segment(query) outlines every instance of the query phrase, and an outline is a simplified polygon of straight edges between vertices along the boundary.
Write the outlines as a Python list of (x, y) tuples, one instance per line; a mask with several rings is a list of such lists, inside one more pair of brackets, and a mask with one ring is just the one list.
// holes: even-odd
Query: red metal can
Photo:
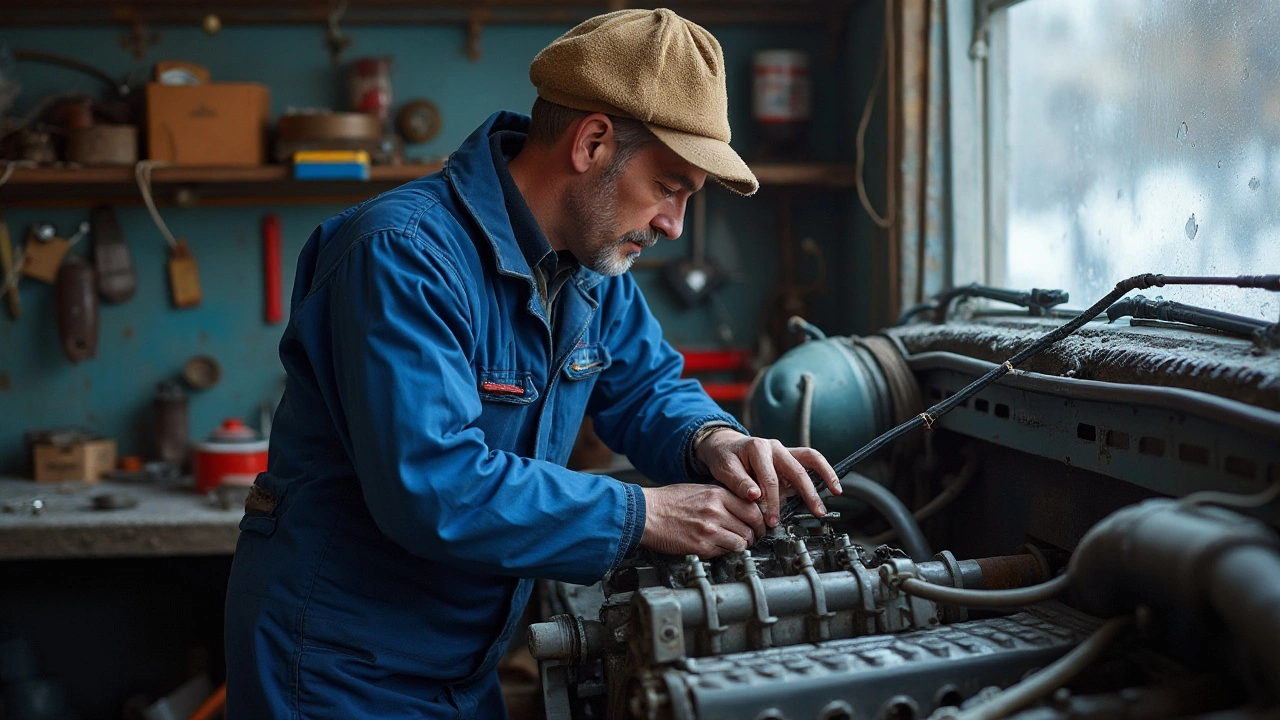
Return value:
[(192, 447), (192, 462), (196, 492), (206, 493), (222, 485), (251, 485), (259, 473), (267, 470), (267, 454), (269, 442), (238, 419), (231, 418), (224, 421), (220, 427), (211, 433), (207, 441), (194, 443)]

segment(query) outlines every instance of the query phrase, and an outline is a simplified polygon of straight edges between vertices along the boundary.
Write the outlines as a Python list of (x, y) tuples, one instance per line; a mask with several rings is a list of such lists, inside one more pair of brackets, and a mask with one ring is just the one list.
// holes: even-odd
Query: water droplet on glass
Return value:
[(1257, 190), (1260, 186), (1260, 180), (1256, 177), (1252, 177), (1249, 181), (1248, 185), (1251, 190)]
[(1220, 159), (1218, 162), (1217, 160), (1217, 168), (1221, 169), (1223, 165), (1223, 163)]
[(1118, 200), (1122, 198), (1122, 191), (1121, 189), (1117, 189), (1116, 195), (1116, 199)]
[(1244, 82), (1248, 80), (1250, 75), (1250, 69), (1246, 66), (1243, 70), (1241, 76), (1241, 81)]
[(1191, 142), (1191, 147), (1196, 147), (1196, 142), (1194, 141)]
[(1180, 142), (1185, 142), (1188, 134), (1188, 126), (1184, 121), (1179, 127), (1176, 134), (1177, 140)]
[(1200, 115), (1203, 118), (1207, 118), (1207, 110), (1202, 108)]
[(1189, 240), (1194, 240), (1198, 232), (1199, 225), (1196, 222), (1194, 212), (1185, 224), (1185, 231), (1186, 235)]

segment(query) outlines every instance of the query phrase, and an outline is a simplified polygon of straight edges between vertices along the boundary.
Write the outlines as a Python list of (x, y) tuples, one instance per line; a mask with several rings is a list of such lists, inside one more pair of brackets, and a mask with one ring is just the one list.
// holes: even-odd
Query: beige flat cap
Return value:
[(758, 181), (741, 157), (731, 148), (724, 61), (720, 44), (708, 31), (667, 9), (637, 10), (616, 11), (587, 20), (551, 43), (535, 57), (530, 68), (530, 78), (541, 98), (560, 105), (590, 112), (600, 112), (640, 120), (669, 148), (734, 191), (747, 196), (758, 190)]

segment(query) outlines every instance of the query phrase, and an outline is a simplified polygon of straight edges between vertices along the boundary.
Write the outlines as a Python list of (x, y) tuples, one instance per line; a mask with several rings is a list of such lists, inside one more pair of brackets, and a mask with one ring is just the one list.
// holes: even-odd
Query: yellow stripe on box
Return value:
[(294, 163), (302, 162), (313, 163), (354, 163), (369, 164), (370, 160), (367, 151), (361, 150), (318, 150), (314, 151), (298, 151), (293, 154)]

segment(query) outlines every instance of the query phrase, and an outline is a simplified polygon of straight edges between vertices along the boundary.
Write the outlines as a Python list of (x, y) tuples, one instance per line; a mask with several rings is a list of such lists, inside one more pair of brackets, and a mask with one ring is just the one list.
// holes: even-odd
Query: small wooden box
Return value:
[(148, 155), (150, 159), (180, 165), (233, 166), (252, 166), (264, 164), (266, 160), (266, 138), (270, 115), (270, 95), (267, 86), (255, 83), (210, 83), (198, 86), (164, 85), (150, 82), (146, 89)]
[(115, 439), (96, 439), (61, 445), (38, 443), (32, 446), (33, 477), (36, 482), (46, 482), (72, 480), (98, 481), (115, 469), (117, 446)]

